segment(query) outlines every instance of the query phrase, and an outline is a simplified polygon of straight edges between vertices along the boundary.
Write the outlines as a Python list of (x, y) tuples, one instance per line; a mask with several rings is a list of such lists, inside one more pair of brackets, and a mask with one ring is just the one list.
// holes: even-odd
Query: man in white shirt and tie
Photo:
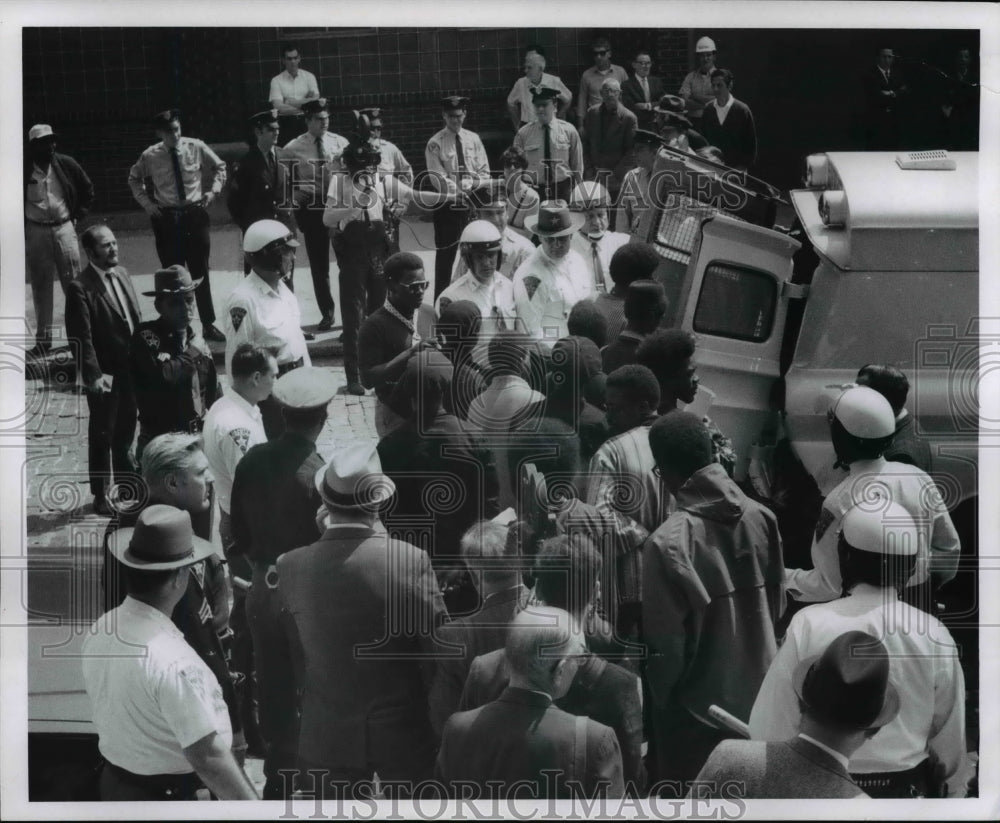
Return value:
[(585, 222), (582, 227), (571, 236), (570, 248), (580, 254), (586, 265), (595, 294), (608, 293), (615, 287), (610, 275), (610, 263), (615, 251), (630, 241), (630, 235), (622, 232), (608, 231), (611, 220), (611, 201), (609, 193), (600, 183), (593, 181), (583, 181), (575, 188), (570, 203), (571, 210), (583, 213)]

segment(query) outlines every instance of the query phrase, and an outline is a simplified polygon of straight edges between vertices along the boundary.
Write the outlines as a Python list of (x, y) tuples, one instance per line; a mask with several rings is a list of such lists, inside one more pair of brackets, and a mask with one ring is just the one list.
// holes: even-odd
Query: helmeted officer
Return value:
[[(234, 352), (242, 342), (270, 348), (276, 352), (279, 376), (299, 367), (312, 365), (300, 325), (301, 315), (296, 297), (282, 280), (294, 267), (295, 250), (299, 245), (290, 229), (279, 221), (267, 219), (258, 221), (249, 226), (244, 237), (243, 248), (253, 270), (232, 292), (227, 305), (226, 367), (229, 374)], [(281, 414), (272, 396), (259, 403), (267, 439), (278, 437), (283, 429)]]

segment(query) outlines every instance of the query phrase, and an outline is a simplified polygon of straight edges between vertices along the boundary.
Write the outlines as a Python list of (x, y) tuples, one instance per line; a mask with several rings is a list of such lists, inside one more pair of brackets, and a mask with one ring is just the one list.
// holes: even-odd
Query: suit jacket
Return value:
[[(402, 751), (432, 745), (433, 733), (428, 719), (427, 690), (433, 675), (436, 627), (444, 618), (445, 608), (426, 552), (389, 536), (382, 530), (359, 525), (342, 525), (329, 528), (317, 542), (282, 555), (278, 560), (279, 596), (301, 693), (300, 759), (319, 766), (362, 768)], [(431, 755), (426, 765), (429, 774)]]
[[(898, 108), (900, 92), (905, 90), (905, 81), (901, 72), (895, 67), (891, 70), (888, 82), (878, 66), (874, 66), (865, 71), (863, 78), (863, 91), (866, 105), (869, 115), (876, 116), (887, 116)], [(896, 92), (897, 96), (893, 97), (882, 95), (883, 90)]]
[[(828, 753), (806, 740), (797, 737), (783, 742), (727, 740), (717, 745), (697, 777), (689, 796), (720, 798), (735, 796), (724, 785), (731, 780), (745, 785), (738, 796), (746, 799), (840, 799), (868, 797), (854, 782), (842, 765)], [(696, 784), (707, 783), (707, 788)]]
[(276, 161), (269, 171), (262, 152), (254, 144), (240, 161), (230, 184), (227, 202), (229, 210), (234, 220), (244, 233), (253, 222), (264, 219), (276, 219), (294, 229), (295, 223), (291, 208), (291, 196), (288, 184), (288, 173), (282, 150), (275, 146)]
[[(632, 74), (621, 86), (622, 93), (621, 101), (627, 108), (635, 113), (638, 119), (639, 127), (644, 129), (651, 125), (654, 119), (654, 112), (645, 110), (636, 110), (636, 104), (646, 102), (643, 92), (636, 76)], [(650, 94), (650, 102), (655, 106), (659, 100), (664, 93), (663, 81), (659, 77), (648, 76), (647, 80)]]
[[(87, 214), (94, 201), (94, 187), (89, 177), (76, 160), (66, 154), (54, 153), (51, 162), (52, 168), (62, 187), (71, 220), (77, 221)], [(30, 182), (34, 163), (25, 151), (23, 186), (23, 194), (26, 199), (27, 187)]]
[(609, 117), (604, 113), (602, 104), (593, 106), (587, 111), (584, 124), (584, 146), (585, 164), (587, 168), (612, 170), (612, 182), (611, 189), (617, 189), (627, 171), (634, 166), (633, 143), (637, 122), (636, 116), (623, 105), (619, 103), (616, 111)]
[[(588, 718), (574, 716), (554, 706), (549, 696), (539, 692), (509, 687), (497, 699), (479, 708), (453, 715), (446, 724), (437, 761), (436, 776), (444, 782), (471, 781), (488, 789), (491, 797), (502, 798), (510, 796), (562, 798), (578, 796), (581, 789), (588, 796), (622, 797), (624, 793), (620, 750), (614, 732), (608, 727)], [(571, 789), (568, 781), (578, 781), (580, 788)], [(556, 774), (542, 775), (543, 770), (554, 770)]]
[[(92, 265), (88, 265), (77, 278), (68, 283), (66, 291), (66, 325), (69, 338), (79, 345), (78, 364), (85, 384), (93, 383), (104, 373), (115, 375), (117, 380), (127, 378), (129, 369), (129, 353), (132, 333), (114, 298), (109, 295), (103, 278)], [(142, 320), (136, 293), (125, 268), (116, 267), (109, 272), (119, 284), (134, 326), (138, 326)]]
[[(624, 781), (633, 781), (639, 791), (643, 788), (645, 776), (641, 752), (643, 723), (637, 676), (617, 665), (591, 654), (582, 663), (568, 692), (555, 703), (558, 708), (573, 715), (587, 717), (612, 729), (617, 739), (622, 758)], [(459, 706), (462, 711), (476, 708), (500, 697), (508, 685), (510, 675), (504, 648), (498, 649), (473, 660)]]

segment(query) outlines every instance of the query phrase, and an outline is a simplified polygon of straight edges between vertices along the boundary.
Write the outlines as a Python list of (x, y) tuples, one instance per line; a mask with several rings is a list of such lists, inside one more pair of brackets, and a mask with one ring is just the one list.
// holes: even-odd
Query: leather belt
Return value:
[(910, 769), (901, 771), (874, 773), (852, 773), (851, 777), (861, 789), (873, 797), (890, 798), (933, 797), (938, 795), (932, 793), (935, 789), (929, 781), (929, 757)]
[(57, 227), (65, 224), (71, 221), (71, 218), (66, 218), (61, 220), (41, 221), (25, 217), (26, 221), (44, 227)]
[(182, 205), (168, 205), (156, 203), (157, 207), (162, 210), (171, 211), (182, 211), (191, 208), (198, 207), (202, 207), (202, 200), (197, 201), (187, 202)]
[(112, 774), (122, 782), (162, 796), (165, 799), (184, 799), (193, 796), (197, 790), (204, 785), (201, 780), (195, 772), (178, 774), (141, 775), (133, 773), (114, 764), (109, 761), (105, 761), (105, 768), (109, 769)]
[(291, 371), (304, 366), (304, 358), (300, 357), (297, 360), (278, 365), (278, 375), (281, 376)]

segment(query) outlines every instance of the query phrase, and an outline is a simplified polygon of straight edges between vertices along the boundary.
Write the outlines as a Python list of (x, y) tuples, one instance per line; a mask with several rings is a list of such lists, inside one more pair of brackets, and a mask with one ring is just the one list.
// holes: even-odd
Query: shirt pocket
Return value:
[(535, 153), (535, 152), (539, 153), (543, 151), (543, 141), (541, 137), (535, 137), (525, 142), (524, 150), (526, 154)]

